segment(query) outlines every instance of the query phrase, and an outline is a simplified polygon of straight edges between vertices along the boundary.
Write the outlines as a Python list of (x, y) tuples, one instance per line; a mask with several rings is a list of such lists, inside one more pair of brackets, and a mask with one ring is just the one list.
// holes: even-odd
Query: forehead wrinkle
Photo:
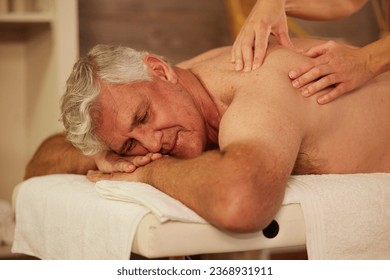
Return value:
[[(119, 119), (120, 110), (124, 107), (127, 109), (127, 108), (131, 108), (131, 104), (127, 103), (129, 102), (125, 102), (125, 100), (127, 101), (127, 96), (126, 97), (127, 92), (126, 87), (129, 84), (120, 84), (116, 85), (108, 85), (105, 87), (107, 90), (107, 94), (110, 98), (112, 102), (111, 106), (114, 111), (115, 109), (115, 119)], [(128, 110), (126, 110), (126, 114), (128, 114)]]

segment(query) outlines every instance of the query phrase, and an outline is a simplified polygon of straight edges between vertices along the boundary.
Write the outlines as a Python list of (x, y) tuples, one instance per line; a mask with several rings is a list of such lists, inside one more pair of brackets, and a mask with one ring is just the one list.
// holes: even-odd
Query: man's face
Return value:
[(131, 156), (157, 152), (178, 157), (193, 157), (201, 154), (205, 148), (207, 141), (205, 123), (203, 118), (195, 104), (183, 88), (165, 83), (161, 86), (158, 82), (136, 82), (126, 85), (110, 85), (102, 83), (101, 93), (98, 99), (101, 119), (97, 125), (96, 134), (110, 149), (121, 155)]

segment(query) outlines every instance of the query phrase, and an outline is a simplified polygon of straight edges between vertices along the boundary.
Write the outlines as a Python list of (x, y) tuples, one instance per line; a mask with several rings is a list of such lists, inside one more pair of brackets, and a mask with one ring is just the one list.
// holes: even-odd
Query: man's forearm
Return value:
[(272, 162), (279, 166), (276, 173), (274, 164), (265, 164), (258, 155), (268, 156), (266, 150), (264, 154), (252, 153), (253, 145), (246, 148), (233, 148), (223, 152), (217, 150), (205, 152), (199, 157), (188, 159), (179, 159), (167, 157), (162, 158), (136, 170), (132, 173), (120, 173), (106, 174), (96, 171), (88, 174), (88, 178), (93, 181), (106, 180), (123, 180), (132, 182), (137, 181), (147, 183), (178, 200), (186, 205), (215, 226), (231, 231), (245, 232), (259, 230), (268, 225), (280, 207), (283, 198), (285, 186), (289, 173), (284, 172), (282, 167), (283, 163), (273, 160)]
[(248, 231), (266, 227), (279, 208), (284, 194), (284, 188), (288, 175), (274, 176), (270, 177), (266, 174), (273, 174), (267, 165), (259, 171), (259, 159), (253, 159), (249, 156), (242, 156), (242, 152), (251, 153), (239, 149), (233, 150), (225, 152), (210, 151), (196, 158), (182, 160), (173, 158), (163, 158), (137, 170), (139, 177), (136, 179), (150, 184), (171, 196), (179, 200), (210, 222), (219, 227), (235, 231)]
[(329, 20), (341, 18), (346, 17), (354, 13), (360, 9), (368, 0), (325, 0), (286, 0), (285, 9), (288, 16), (296, 17), (298, 18), (310, 20)]
[(31, 177), (52, 174), (70, 173), (75, 174), (86, 174), (89, 169), (97, 169), (94, 160), (84, 155), (69, 142), (65, 139), (65, 133), (60, 134), (57, 134), (50, 137), (43, 142), (37, 150), (33, 157), (27, 165), (24, 179), (27, 179)]

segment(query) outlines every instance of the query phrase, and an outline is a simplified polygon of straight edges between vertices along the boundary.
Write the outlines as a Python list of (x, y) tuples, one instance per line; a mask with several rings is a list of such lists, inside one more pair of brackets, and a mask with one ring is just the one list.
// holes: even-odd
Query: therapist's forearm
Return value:
[(390, 35), (385, 37), (366, 46), (360, 50), (367, 53), (368, 58), (367, 67), (370, 72), (375, 76), (390, 70)]
[(285, 9), (288, 16), (296, 17), (298, 18), (310, 20), (329, 20), (341, 18), (346, 17), (358, 11), (368, 0), (286, 0)]

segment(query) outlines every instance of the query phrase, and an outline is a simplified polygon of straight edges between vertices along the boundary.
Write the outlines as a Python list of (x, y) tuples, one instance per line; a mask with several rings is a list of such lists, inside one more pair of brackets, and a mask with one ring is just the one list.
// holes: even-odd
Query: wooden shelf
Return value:
[(53, 20), (52, 14), (48, 13), (10, 13), (6, 14), (0, 14), (0, 23), (15, 24), (25, 24), (44, 23), (49, 23)]

